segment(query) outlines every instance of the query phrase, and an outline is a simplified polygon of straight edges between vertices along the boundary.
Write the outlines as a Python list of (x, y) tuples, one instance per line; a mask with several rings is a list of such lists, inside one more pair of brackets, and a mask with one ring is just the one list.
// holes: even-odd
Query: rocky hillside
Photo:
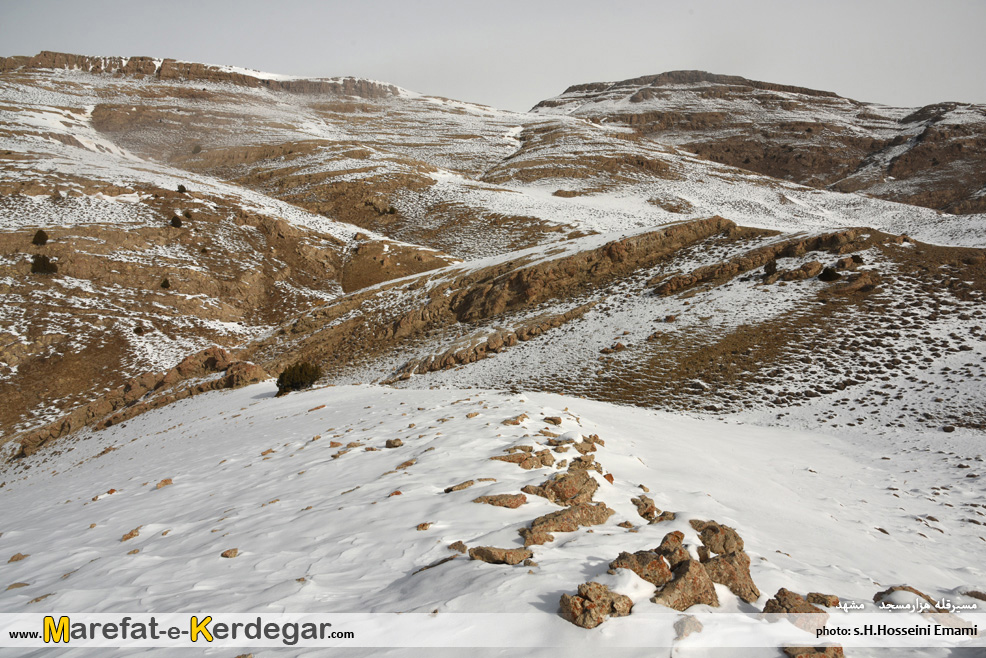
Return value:
[(540, 102), (531, 110), (540, 115), (578, 116), (597, 123), (614, 122), (632, 127), (641, 137), (665, 144), (673, 144), (709, 160), (824, 189), (855, 192), (959, 214), (978, 213), (986, 211), (986, 106), (957, 102), (945, 102), (918, 108), (896, 108), (844, 98), (834, 93), (697, 71), (675, 71), (621, 81), (574, 85), (560, 95)]

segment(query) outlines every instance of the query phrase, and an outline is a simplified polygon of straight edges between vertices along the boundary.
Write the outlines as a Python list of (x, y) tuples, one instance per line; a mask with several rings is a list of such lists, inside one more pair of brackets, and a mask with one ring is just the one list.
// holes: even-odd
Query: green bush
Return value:
[(43, 229), (38, 229), (33, 238), (32, 244), (38, 246), (43, 246), (47, 244), (49, 237), (47, 233)]
[(52, 262), (48, 256), (42, 255), (35, 255), (32, 259), (31, 273), (45, 275), (57, 273), (58, 267), (56, 263)]
[(311, 387), (322, 375), (321, 368), (317, 365), (306, 361), (304, 362), (297, 362), (285, 368), (281, 373), (277, 380), (278, 396), (287, 394), (289, 392), (303, 389)]

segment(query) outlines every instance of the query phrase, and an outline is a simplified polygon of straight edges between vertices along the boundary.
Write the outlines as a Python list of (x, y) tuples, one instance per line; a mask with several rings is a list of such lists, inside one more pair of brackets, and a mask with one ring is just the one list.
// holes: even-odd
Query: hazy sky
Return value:
[(431, 0), (213, 1), (0, 0), (0, 55), (31, 54), (46, 50), (96, 55), (144, 55), (246, 67), (272, 72), (309, 76), (355, 75), (390, 82), (411, 90), (522, 111), (576, 83), (616, 80), (679, 69), (696, 69), (833, 91), (856, 99), (893, 105), (916, 106), (947, 100), (986, 103), (986, 0), (878, 0), (690, 1), (488, 0), (483, 2)]

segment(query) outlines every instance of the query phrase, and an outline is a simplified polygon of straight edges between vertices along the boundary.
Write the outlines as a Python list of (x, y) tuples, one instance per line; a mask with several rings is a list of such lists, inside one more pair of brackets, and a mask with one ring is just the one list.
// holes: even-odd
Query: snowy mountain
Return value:
[[(763, 613), (838, 612), (838, 601), (858, 603), (866, 616), (920, 595), (972, 608), (986, 597), (982, 462), (986, 420), (986, 216), (979, 205), (982, 107), (955, 104), (938, 112), (886, 109), (815, 91), (690, 72), (574, 87), (524, 114), (422, 95), (385, 83), (345, 77), (310, 80), (182, 61), (44, 54), (0, 59), (0, 391), (1, 495), (0, 544), (9, 560), (1, 613), (108, 612), (522, 613), (537, 621), (531, 647), (582, 647), (587, 655), (620, 640), (634, 656), (647, 647), (732, 647), (730, 655), (782, 655)], [(842, 640), (848, 655), (951, 655), (982, 650), (981, 638), (911, 645)], [(276, 398), (273, 378), (297, 361), (318, 364), (323, 374), (313, 389)], [(733, 615), (749, 626), (750, 644), (727, 643), (725, 623)], [(705, 629), (676, 640), (686, 609)], [(737, 162), (737, 146), (763, 156)], [(488, 621), (468, 627), (476, 643)]]

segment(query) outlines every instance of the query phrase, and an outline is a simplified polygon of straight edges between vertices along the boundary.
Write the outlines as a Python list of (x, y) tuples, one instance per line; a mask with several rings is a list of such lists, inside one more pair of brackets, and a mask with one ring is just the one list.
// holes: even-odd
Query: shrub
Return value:
[(43, 246), (47, 244), (49, 237), (47, 233), (43, 229), (38, 229), (33, 238), (32, 244), (38, 246)]
[(165, 278), (160, 285), (162, 289), (168, 289), (172, 286), (171, 285), (168, 278)]
[(320, 367), (310, 362), (297, 362), (285, 368), (277, 379), (278, 396), (287, 394), (289, 392), (309, 388), (323, 375)]
[(183, 223), (181, 219), (177, 216), (173, 216), (170, 221), (171, 226), (176, 228), (180, 228), (181, 227)]
[(57, 273), (58, 267), (56, 263), (52, 262), (48, 256), (42, 255), (35, 255), (32, 259), (31, 273), (44, 275)]
[(182, 184), (177, 185), (177, 192), (181, 194), (185, 194), (187, 192), (187, 188)]

